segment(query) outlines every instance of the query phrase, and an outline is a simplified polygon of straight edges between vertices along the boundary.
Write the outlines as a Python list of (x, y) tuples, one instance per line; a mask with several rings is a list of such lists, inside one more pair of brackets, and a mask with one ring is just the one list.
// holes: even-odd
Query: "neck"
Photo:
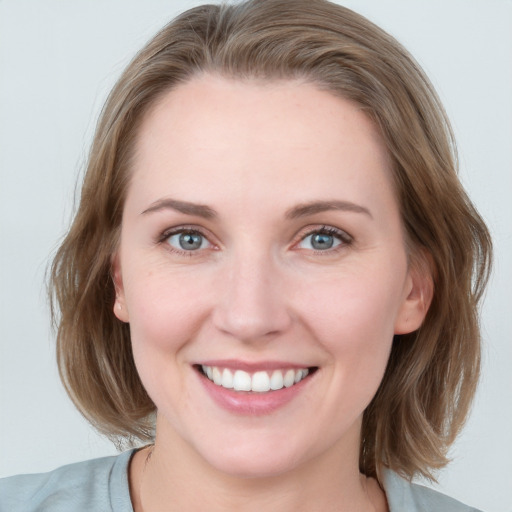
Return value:
[[(154, 447), (137, 452), (130, 467), (130, 482), (135, 512), (155, 512), (193, 511), (207, 508), (212, 512), (222, 511), (259, 512), (296, 512), (316, 510), (327, 512), (345, 512), (386, 510), (384, 495), (374, 480), (370, 482), (358, 471), (358, 451), (341, 446), (319, 455), (282, 473), (242, 477), (218, 470), (206, 461), (179, 436), (160, 435), (159, 429)], [(351, 447), (358, 447), (358, 443), (349, 443)]]

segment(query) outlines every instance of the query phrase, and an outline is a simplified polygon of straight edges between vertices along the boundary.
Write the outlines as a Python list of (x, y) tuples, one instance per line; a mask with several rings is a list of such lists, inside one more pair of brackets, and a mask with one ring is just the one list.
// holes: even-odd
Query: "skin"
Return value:
[[(361, 417), (382, 380), (394, 334), (417, 330), (427, 312), (431, 279), (409, 265), (397, 200), (393, 188), (387, 151), (377, 130), (356, 105), (300, 81), (263, 82), (230, 80), (203, 74), (167, 93), (145, 116), (138, 138), (132, 176), (124, 209), (120, 246), (113, 263), (117, 297), (114, 312), (119, 319), (130, 324), (134, 356), (140, 377), (158, 410), (156, 446), (146, 466), (147, 450), (136, 453), (129, 472), (135, 510), (199, 510), (208, 504), (208, 510), (344, 511), (387, 510), (384, 494), (376, 482), (359, 474), (358, 466)], [(245, 362), (284, 361), (300, 366), (318, 368), (294, 399), (271, 413), (259, 415), (236, 414), (217, 405), (206, 392), (194, 364), (213, 359), (232, 359)], [(170, 229), (191, 230), (203, 234), (201, 248), (187, 252), (179, 247), (179, 234), (166, 238)], [(216, 214), (209, 217), (161, 206), (167, 198), (206, 206)], [(311, 236), (326, 226), (337, 230), (329, 250), (314, 250)], [(345, 201), (344, 207), (313, 211), (300, 207), (316, 202)]]

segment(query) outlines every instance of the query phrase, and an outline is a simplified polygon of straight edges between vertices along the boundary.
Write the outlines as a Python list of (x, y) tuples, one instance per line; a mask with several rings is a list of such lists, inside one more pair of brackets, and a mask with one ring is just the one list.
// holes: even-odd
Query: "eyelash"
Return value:
[(200, 229), (196, 227), (192, 226), (179, 226), (181, 227), (169, 229), (163, 232), (157, 240), (158, 244), (165, 245), (168, 250), (176, 254), (191, 257), (201, 251), (185, 250), (181, 250), (167, 243), (172, 236), (177, 235), (184, 233), (201, 236), (211, 244), (214, 245), (209, 241), (209, 237)]
[(325, 225), (320, 228), (316, 228), (308, 231), (300, 236), (299, 240), (294, 244), (296, 245), (304, 240), (309, 237), (315, 235), (327, 235), (332, 237), (338, 239), (340, 243), (334, 247), (323, 250), (317, 250), (313, 249), (313, 254), (324, 255), (328, 255), (343, 249), (352, 244), (353, 238), (345, 232), (337, 228), (330, 226), (325, 226)]
[[(313, 254), (324, 255), (332, 254), (349, 246), (353, 243), (353, 238), (346, 232), (334, 227), (325, 225), (321, 227), (310, 229), (298, 235), (292, 246), (296, 246), (310, 236), (321, 234), (331, 236), (339, 240), (341, 242), (334, 247), (323, 250), (312, 250)], [(181, 226), (181, 227), (169, 229), (163, 232), (157, 240), (157, 244), (165, 244), (167, 249), (176, 254), (192, 257), (201, 251), (199, 250), (180, 250), (166, 242), (173, 236), (184, 233), (201, 236), (210, 244), (214, 246), (207, 235), (200, 229), (194, 226)]]

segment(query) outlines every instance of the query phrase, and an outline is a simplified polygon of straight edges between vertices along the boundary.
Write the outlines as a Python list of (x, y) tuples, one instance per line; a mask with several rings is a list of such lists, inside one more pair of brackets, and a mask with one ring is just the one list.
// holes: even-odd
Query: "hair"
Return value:
[(433, 479), (433, 471), (447, 464), (447, 451), (463, 425), (474, 395), (480, 368), (480, 338), (477, 307), (490, 272), (491, 244), (488, 230), (458, 181), (455, 144), (447, 117), (433, 87), (417, 63), (395, 39), (363, 17), (346, 8), (321, 0), (251, 0), (233, 5), (204, 5), (187, 11), (165, 26), (132, 60), (109, 95), (97, 125), (75, 218), (52, 263), (49, 285), (53, 318), (57, 327), (57, 356), (61, 378), (74, 404), (96, 429), (119, 442), (149, 441), (153, 436), (155, 407), (139, 379), (132, 356), (129, 326), (118, 320), (112, 312), (115, 295), (110, 264), (118, 246), (123, 207), (130, 180), (131, 162), (142, 117), (166, 92), (204, 72), (239, 80), (276, 80), (301, 79), (358, 104), (379, 129), (391, 159), (393, 177), (411, 259), (424, 253), (433, 274), (434, 294), (422, 328), (408, 335), (396, 335), (383, 381), (363, 416), (359, 467), (366, 476), (378, 476), (380, 466), (386, 466), (410, 478), (417, 473)]

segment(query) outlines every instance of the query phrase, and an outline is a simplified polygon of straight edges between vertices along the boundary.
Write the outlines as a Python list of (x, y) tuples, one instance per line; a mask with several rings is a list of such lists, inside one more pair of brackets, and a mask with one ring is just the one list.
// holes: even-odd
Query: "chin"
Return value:
[(257, 455), (244, 457), (234, 453), (232, 456), (224, 456), (208, 461), (216, 470), (232, 478), (238, 478), (251, 479), (276, 477), (290, 472), (296, 469), (299, 465), (297, 460), (289, 456), (281, 456), (265, 457), (261, 454)]
[(274, 477), (292, 471), (298, 467), (306, 455), (300, 456), (301, 450), (291, 441), (260, 439), (256, 438), (239, 442), (234, 439), (225, 443), (218, 443), (213, 451), (207, 447), (198, 447), (200, 456), (212, 467), (220, 472), (235, 478), (261, 478)]

